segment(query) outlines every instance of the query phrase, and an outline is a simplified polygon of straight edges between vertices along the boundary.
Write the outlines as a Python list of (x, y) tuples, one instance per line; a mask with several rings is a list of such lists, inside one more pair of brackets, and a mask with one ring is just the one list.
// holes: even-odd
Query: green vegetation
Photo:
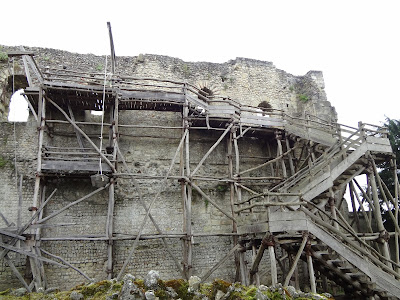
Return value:
[(188, 65), (187, 64), (183, 64), (182, 67), (182, 71), (185, 77), (189, 77), (190, 73), (191, 73)]
[(4, 168), (9, 162), (8, 160), (1, 156), (0, 157), (0, 168)]
[[(158, 287), (154, 289), (155, 296), (161, 300), (178, 299), (187, 300), (208, 299), (212, 300), (216, 298), (217, 294), (224, 294), (224, 299), (229, 300), (253, 300), (260, 299), (261, 294), (265, 296), (265, 299), (278, 300), (300, 300), (315, 299), (312, 294), (299, 293), (302, 295), (295, 298), (291, 297), (288, 291), (283, 288), (267, 288), (269, 287), (258, 288), (254, 285), (248, 286), (244, 286), (238, 283), (232, 284), (226, 281), (220, 279), (216, 279), (211, 283), (207, 283), (201, 284), (197, 292), (188, 292), (189, 284), (186, 280), (179, 279), (164, 281), (158, 279)], [(68, 291), (59, 291), (57, 290), (52, 293), (47, 294), (43, 293), (30, 293), (19, 297), (14, 295), (14, 291), (10, 288), (0, 293), (0, 299), (9, 300), (21, 299), (26, 300), (67, 300), (71, 299), (71, 294), (81, 294), (84, 299), (97, 299), (101, 300), (112, 299), (118, 299), (118, 293), (122, 290), (123, 282), (118, 282), (114, 280), (104, 280), (99, 282), (79, 285)], [(147, 291), (143, 281), (136, 279), (134, 283), (142, 295)], [(318, 296), (318, 299), (323, 299), (327, 300), (332, 299), (325, 296)], [(176, 293), (175, 297), (172, 298), (170, 288)]]
[(225, 193), (228, 189), (228, 185), (224, 184), (218, 184), (216, 187), (216, 191), (220, 193)]
[(102, 71), (104, 67), (103, 66), (102, 64), (97, 64), (96, 67), (97, 72), (98, 71)]
[[(396, 166), (392, 165), (392, 161), (386, 161), (378, 165), (378, 167), (380, 170), (379, 175), (389, 190), (391, 195), (395, 196), (395, 180), (394, 171), (395, 169), (398, 177), (400, 176), (400, 120), (396, 120), (388, 118), (387, 117), (384, 126), (388, 128), (388, 136), (393, 152), (395, 156)], [(389, 210), (382, 208), (383, 213), (383, 217), (385, 221), (386, 230), (391, 231), (395, 231), (395, 226), (391, 217)], [(382, 195), (384, 191), (379, 190), (379, 195), (381, 199), (382, 206), (384, 202)], [(391, 210), (392, 214), (395, 215), (395, 209), (394, 206)]]
[(0, 47), (0, 62), (4, 62), (8, 61), (8, 57), (7, 53), (3, 51), (2, 47)]
[(299, 94), (298, 96), (299, 100), (305, 103), (305, 102), (309, 101), (309, 97), (308, 96), (303, 94)]

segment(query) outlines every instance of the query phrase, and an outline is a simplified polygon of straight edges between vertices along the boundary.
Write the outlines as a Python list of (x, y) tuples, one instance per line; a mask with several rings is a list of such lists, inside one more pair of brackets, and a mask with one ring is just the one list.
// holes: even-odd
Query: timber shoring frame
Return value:
[[(394, 222), (398, 215), (398, 198), (399, 182), (395, 180), (395, 195), (390, 194), (378, 174), (375, 159), (382, 160), (386, 153), (367, 153), (368, 166), (360, 171), (368, 175), (368, 186), (365, 192), (354, 178), (355, 172), (349, 174), (346, 183), (350, 187), (352, 206), (356, 208), (355, 199), (359, 204), (354, 223), (360, 228), (358, 210), (367, 222), (368, 232), (358, 234), (334, 206), (342, 205), (341, 192), (345, 185), (336, 181), (327, 198), (316, 198), (316, 202), (302, 201), (300, 193), (292, 192), (292, 188), (300, 185), (304, 179), (314, 176), (329, 165), (334, 166), (339, 156), (345, 156), (358, 147), (370, 136), (384, 137), (385, 131), (361, 123), (359, 128), (341, 127), (334, 124), (322, 124), (318, 121), (296, 119), (280, 111), (268, 111), (269, 115), (282, 121), (281, 125), (257, 126), (241, 122), (241, 114), (248, 113), (256, 120), (270, 122), (259, 115), (260, 109), (241, 105), (237, 102), (216, 97), (210, 99), (204, 96), (197, 87), (187, 83), (149, 78), (117, 77), (109, 79), (112, 84), (106, 91), (106, 106), (111, 112), (110, 122), (105, 124), (111, 127), (110, 146), (112, 150), (112, 158), (105, 155), (85, 132), (85, 125), (100, 125), (92, 122), (76, 122), (72, 112), (75, 107), (100, 109), (96, 104), (89, 103), (101, 95), (101, 76), (76, 74), (78, 81), (65, 70), (45, 71), (46, 79), (37, 80), (41, 83), (37, 94), (28, 94), (28, 98), (37, 110), (39, 132), (38, 137), (37, 176), (35, 182), (32, 208), (40, 207), (27, 225), (18, 230), (18, 236), (31, 227), (35, 242), (31, 249), (30, 263), (34, 275), (33, 282), (36, 289), (47, 285), (42, 261), (51, 261), (40, 257), (41, 253), (60, 260), (71, 267), (69, 263), (41, 248), (40, 228), (34, 230), (34, 225), (41, 224), (75, 204), (85, 200), (100, 190), (108, 190), (109, 204), (105, 236), (56, 237), (52, 240), (108, 240), (107, 277), (112, 279), (114, 271), (113, 258), (115, 241), (122, 240), (135, 241), (131, 251), (132, 255), (139, 240), (162, 239), (167, 250), (183, 277), (188, 278), (193, 274), (193, 238), (201, 236), (225, 236), (232, 237), (233, 248), (201, 279), (206, 279), (231, 256), (235, 258), (236, 279), (248, 284), (255, 279), (264, 250), (268, 247), (271, 263), (275, 265), (276, 248), (282, 241), (279, 237), (268, 244), (261, 244), (259, 249), (255, 246), (262, 238), (259, 233), (268, 234), (266, 230), (256, 233), (251, 230), (238, 233), (238, 222), (244, 211), (253, 214), (265, 207), (270, 218), (274, 211), (291, 211), (300, 206), (315, 220), (330, 221), (334, 226), (328, 230), (338, 230), (339, 225), (365, 244), (360, 249), (373, 260), (375, 258), (385, 260), (387, 271), (394, 268), (397, 273), (399, 269), (398, 225), (395, 221), (395, 232), (388, 234), (380, 217), (377, 187), (383, 192), (386, 205), (395, 207), (395, 214), (389, 214)], [(115, 185), (119, 177), (128, 176), (135, 182), (135, 174), (129, 172), (118, 142), (122, 135), (121, 128), (139, 129), (158, 128), (147, 124), (119, 124), (118, 118), (120, 111), (127, 109), (141, 110), (180, 111), (182, 115), (182, 126), (159, 126), (165, 131), (181, 130), (180, 144), (171, 163), (170, 171), (178, 155), (180, 170), (178, 175), (168, 173), (160, 178), (159, 194), (165, 181), (180, 179), (183, 208), (183, 227), (181, 233), (170, 234), (161, 230), (151, 215), (151, 206), (143, 205), (147, 213), (142, 224), (150, 217), (159, 234), (143, 236), (141, 230), (135, 235), (121, 235), (114, 233), (113, 220)], [(73, 127), (81, 149), (84, 141), (90, 145), (95, 154), (108, 164), (111, 170), (110, 182), (49, 216), (43, 216), (43, 207), (50, 199), (45, 201), (46, 187), (44, 179), (49, 175), (42, 172), (43, 142), (47, 123), (68, 123)], [(193, 189), (232, 222), (232, 232), (197, 233), (192, 230), (192, 205)], [(241, 158), (238, 140), (248, 137), (264, 135), (275, 142), (267, 144), (269, 160), (240, 172)], [(284, 122), (305, 126), (308, 136), (312, 130), (326, 128), (326, 134), (345, 135), (339, 143), (325, 146), (325, 150), (317, 151), (316, 143), (303, 137), (285, 133)], [(225, 177), (216, 178), (208, 175), (197, 175), (203, 164), (216, 148), (225, 142), (227, 147), (227, 172)], [(190, 132), (209, 130), (219, 133), (219, 137), (198, 162), (190, 161)], [(227, 183), (229, 187), (230, 211), (220, 206), (198, 185), (202, 181)], [(183, 243), (182, 267), (169, 249), (166, 238), (181, 239)], [(284, 282), (289, 283), (291, 275), (295, 273), (298, 259), (303, 254), (305, 238)], [(306, 256), (310, 271), (311, 287), (315, 291), (315, 281), (310, 245)], [(271, 177), (241, 176), (259, 169), (271, 169)], [(67, 120), (47, 119), (47, 110), (56, 108)], [(388, 245), (388, 237), (395, 237), (395, 260), (391, 261)], [(250, 249), (253, 254), (253, 266), (248, 270), (245, 255)], [(1, 255), (11, 265), (6, 252), (15, 250), (12, 241), (3, 251)], [(207, 108), (205, 114), (198, 112), (196, 116), (190, 115), (197, 107)], [(128, 173), (119, 173), (118, 162), (123, 163)], [(272, 283), (277, 283), (277, 268), (272, 265), (274, 271)], [(276, 145), (276, 157), (271, 157), (271, 144)], [(260, 193), (253, 189), (258, 186), (271, 191)], [(298, 233), (294, 233), (291, 244), (298, 244)], [(129, 262), (129, 257), (117, 277), (121, 278), (125, 267)], [(373, 221), (378, 223), (378, 232), (373, 232)], [(356, 186), (361, 190), (362, 200), (355, 191)], [(368, 212), (364, 206), (364, 201), (370, 204)], [(265, 202), (259, 202), (258, 198), (267, 198)], [(278, 259), (282, 271), (285, 265)], [(243, 200), (243, 193), (250, 195)], [(13, 272), (21, 280), (14, 267)], [(348, 243), (352, 243), (348, 238), (343, 236)], [(87, 278), (82, 271), (76, 270)], [(292, 239), (285, 235), (285, 240)]]

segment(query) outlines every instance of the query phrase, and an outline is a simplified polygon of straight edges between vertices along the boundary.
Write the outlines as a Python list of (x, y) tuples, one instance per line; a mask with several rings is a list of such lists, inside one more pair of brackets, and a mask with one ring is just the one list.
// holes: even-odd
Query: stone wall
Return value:
[[(324, 88), (324, 82), (322, 72), (318, 71), (310, 71), (303, 76), (295, 76), (275, 67), (274, 63), (245, 58), (237, 58), (221, 64), (205, 62), (186, 62), (180, 59), (166, 56), (146, 54), (130, 57), (117, 57), (116, 74), (139, 77), (149, 77), (182, 81), (186, 81), (199, 87), (207, 86), (217, 95), (237, 100), (243, 104), (255, 106), (264, 101), (270, 103), (273, 108), (282, 110), (293, 116), (304, 116), (307, 112), (323, 119), (337, 121), (336, 110), (328, 103)], [(24, 49), (37, 53), (34, 57), (40, 67), (44, 70), (48, 67), (87, 72), (104, 72), (105, 56), (96, 56), (92, 54), (78, 54), (54, 49), (30, 47)], [(20, 62), (16, 62), (17, 72), (22, 73), (23, 67)], [(17, 47), (2, 46), (4, 51), (17, 50)], [(109, 62), (107, 62), (108, 71), (112, 70)], [(4, 66), (0, 66), (1, 70)]]
[[(136, 57), (118, 57), (117, 70), (122, 74), (140, 77), (150, 77), (186, 81), (200, 87), (208, 86), (215, 94), (237, 100), (244, 104), (256, 106), (263, 101), (269, 102), (273, 108), (282, 110), (293, 116), (303, 116), (307, 113), (315, 114), (326, 120), (336, 121), (336, 112), (327, 101), (321, 72), (311, 71), (303, 76), (294, 76), (276, 68), (272, 63), (240, 58), (221, 64), (201, 62), (185, 62), (180, 59), (157, 55), (140, 55)], [(60, 256), (92, 277), (98, 280), (106, 278), (107, 241), (53, 241), (53, 237), (70, 237), (86, 235), (104, 237), (108, 204), (108, 192), (104, 191), (72, 207), (48, 222), (56, 226), (42, 230), (42, 247), (53, 254)], [(31, 117), (27, 123), (16, 123), (14, 136), (14, 125), (6, 122), (0, 123), (0, 154), (3, 161), (1, 172), (0, 198), (2, 205), (1, 212), (9, 221), (17, 224), (18, 194), (14, 163), (16, 157), (18, 171), (23, 177), (21, 224), (31, 216), (27, 209), (32, 203), (36, 166), (37, 144), (37, 124)], [(182, 131), (146, 130), (121, 128), (119, 146), (126, 159), (130, 173), (164, 176), (179, 143)], [(170, 180), (162, 185), (159, 179), (139, 179), (138, 185), (146, 203), (150, 203), (160, 189), (161, 193), (152, 211), (154, 217), (163, 231), (172, 234), (183, 233), (183, 213), (180, 183), (176, 180)], [(138, 202), (137, 191), (130, 178), (118, 178), (114, 216), (115, 234), (136, 235), (146, 212)], [(141, 241), (126, 271), (142, 277), (151, 269), (157, 269), (163, 278), (181, 277), (160, 240)], [(48, 66), (74, 70), (101, 72), (105, 62), (103, 57), (70, 53), (52, 49), (28, 48), (37, 54), (35, 58), (41, 68)], [(232, 246), (232, 239), (228, 237), (203, 237), (193, 238), (193, 273), (200, 276), (206, 272), (224, 256)], [(46, 184), (47, 196), (57, 187), (57, 191), (45, 210), (43, 215), (48, 215), (94, 190), (88, 178), (72, 179), (61, 178), (50, 178)], [(193, 214), (192, 225), (194, 233), (228, 233), (232, 231), (232, 222), (199, 195), (194, 192), (192, 207)], [(276, 157), (276, 141), (272, 136), (259, 138), (243, 137), (239, 142), (243, 170), (264, 162), (259, 157)], [(120, 113), (120, 124), (140, 124), (174, 126), (182, 126), (181, 113), (163, 112), (124, 111)], [(202, 130), (192, 130), (190, 134), (191, 167), (194, 168), (201, 158), (219, 137), (220, 133)], [(199, 171), (197, 175), (227, 176), (227, 147), (226, 142), (221, 142)], [(71, 269), (67, 270), (45, 263), (48, 285), (67, 288), (84, 281), (83, 277)], [(45, 145), (78, 147), (72, 126), (58, 124), (49, 126), (44, 141)], [(197, 182), (221, 207), (230, 212), (229, 190), (216, 181)], [(117, 273), (128, 256), (132, 241), (120, 240), (115, 242), (114, 264)], [(0, 270), (0, 290), (12, 286), (20, 286), (3, 260)], [(222, 277), (227, 280), (234, 280), (235, 272), (232, 258), (213, 274), (213, 278)], [(182, 261), (182, 240), (170, 237), (167, 241), (178, 261)], [(97, 144), (100, 127), (84, 125), (85, 130)], [(24, 256), (14, 259), (23, 274), (27, 268)], [(148, 221), (142, 234), (156, 234), (156, 229)], [(269, 170), (260, 169), (248, 175), (271, 176)], [(178, 175), (180, 165), (176, 162), (172, 174)], [(75, 111), (77, 118), (86, 118), (82, 111)], [(11, 73), (4, 73), (3, 84), (9, 77)], [(262, 191), (261, 186), (253, 186), (254, 190)], [(0, 227), (6, 227), (4, 220), (0, 220)], [(9, 50), (14, 47), (3, 47)]]

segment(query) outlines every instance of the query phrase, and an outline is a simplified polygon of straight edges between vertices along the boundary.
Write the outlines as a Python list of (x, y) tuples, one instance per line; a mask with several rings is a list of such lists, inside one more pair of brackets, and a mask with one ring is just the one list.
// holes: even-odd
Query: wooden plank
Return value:
[(269, 221), (282, 221), (289, 220), (287, 221), (298, 220), (305, 220), (306, 218), (304, 212), (300, 211), (285, 211), (287, 212), (281, 211), (277, 211), (275, 212), (271, 212), (271, 213), (269, 217)]
[[(99, 172), (99, 162), (81, 161), (77, 164), (76, 161), (55, 161), (43, 160), (42, 167), (42, 172), (49, 173), (62, 173), (95, 172)], [(107, 173), (111, 173), (112, 171), (109, 165), (105, 163), (102, 163), (102, 168), (103, 172)]]
[(393, 153), (392, 149), (390, 145), (386, 145), (372, 144), (366, 144), (369, 146), (367, 146), (369, 151), (374, 152), (392, 153)]
[(269, 222), (269, 231), (272, 233), (276, 232), (291, 231), (299, 231), (306, 230), (307, 228), (307, 221), (305, 220), (293, 220), (289, 221), (275, 221)]
[[(46, 80), (44, 80), (43, 83), (43, 88), (47, 90), (54, 90), (66, 88), (70, 91), (76, 92), (78, 90), (90, 92), (96, 92), (100, 94), (104, 93), (103, 92), (103, 85), (91, 85), (82, 83), (82, 84), (73, 83), (65, 82), (54, 82)], [(108, 94), (112, 94), (113, 90), (112, 89), (107, 87), (105, 91), (107, 95)]]
[(152, 100), (156, 100), (173, 101), (179, 103), (184, 103), (185, 99), (184, 95), (180, 93), (169, 92), (159, 91), (131, 91), (121, 90), (120, 93), (122, 100), (127, 99), (133, 99)]
[(259, 223), (255, 224), (245, 225), (238, 226), (237, 230), (238, 234), (257, 233), (261, 233), (269, 231), (269, 223), (265, 222), (266, 223)]
[(390, 146), (390, 142), (389, 139), (385, 138), (379, 137), (368, 136), (366, 139), (367, 142), (371, 144), (377, 144)]
[(16, 50), (12, 50), (14, 51), (7, 51), (8, 58), (9, 57), (21, 56), (26, 55), (33, 56), (36, 54), (32, 51)]

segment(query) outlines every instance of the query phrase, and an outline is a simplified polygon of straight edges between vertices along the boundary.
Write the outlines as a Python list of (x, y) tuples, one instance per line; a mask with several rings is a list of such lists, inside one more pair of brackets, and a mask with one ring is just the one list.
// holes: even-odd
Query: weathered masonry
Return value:
[[(11, 85), (19, 75), (32, 111), (28, 122), (23, 124), (1, 123), (1, 171), (0, 289), (12, 286), (24, 286), (29, 290), (52, 286), (69, 287), (89, 279), (119, 278), (127, 272), (141, 276), (151, 269), (159, 270), (163, 278), (188, 278), (194, 274), (206, 281), (217, 277), (246, 284), (276, 284), (306, 286), (312, 291), (340, 289), (355, 298), (386, 299), (400, 295), (399, 274), (398, 224), (393, 232), (386, 231), (380, 212), (378, 189), (385, 192), (380, 198), (395, 206), (398, 214), (398, 188), (394, 196), (388, 192), (378, 174), (376, 164), (393, 158), (385, 128), (360, 123), (358, 129), (338, 124), (335, 111), (326, 100), (321, 73), (313, 71), (302, 77), (296, 77), (277, 69), (270, 63), (238, 58), (225, 64), (187, 63), (172, 58), (149, 55), (106, 61), (99, 57), (78, 55), (47, 49), (6, 48), (10, 61), (1, 65), (4, 76), (3, 103), (6, 108)], [(355, 214), (350, 218), (343, 195), (348, 190)], [(355, 178), (358, 174), (368, 177), (368, 185), (364, 189)], [(89, 111), (103, 112), (96, 116)]]

